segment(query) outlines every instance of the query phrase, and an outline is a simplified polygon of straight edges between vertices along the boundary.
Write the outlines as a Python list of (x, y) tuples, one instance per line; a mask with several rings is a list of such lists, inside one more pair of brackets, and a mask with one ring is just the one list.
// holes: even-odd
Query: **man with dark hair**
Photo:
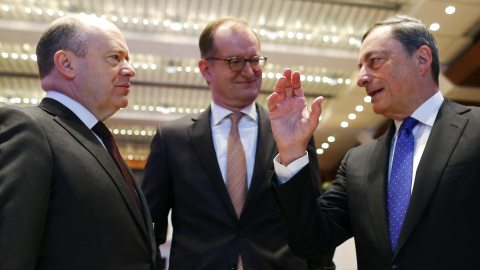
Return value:
[[(278, 153), (272, 134), (267, 110), (255, 103), (262, 83), (262, 70), (267, 59), (261, 55), (259, 41), (255, 33), (244, 21), (234, 18), (223, 18), (209, 23), (201, 35), (199, 43), (202, 59), (198, 62), (201, 73), (211, 88), (212, 100), (210, 107), (202, 113), (161, 124), (153, 140), (146, 166), (143, 187), (154, 221), (157, 244), (165, 244), (170, 210), (173, 230), (170, 258), (170, 269), (195, 269), (200, 270), (229, 269), (294, 270), (309, 269), (307, 262), (293, 255), (288, 248), (285, 226), (272, 192), (270, 180), (273, 173), (273, 157)], [(316, 160), (315, 147), (311, 139), (307, 150), (312, 161)], [(311, 267), (331, 265), (331, 253), (325, 261), (318, 261)], [(318, 167), (312, 167), (312, 173), (320, 177)]]
[(281, 168), (288, 166), (287, 174), (277, 173), (275, 190), (286, 221), (290, 246), (293, 252), (303, 258), (314, 258), (351, 237), (355, 238), (358, 270), (385, 269), (460, 269), (464, 270), (477, 269), (480, 250), (480, 200), (477, 194), (480, 188), (480, 110), (459, 105), (443, 97), (438, 87), (439, 65), (438, 52), (434, 38), (420, 21), (406, 16), (396, 16), (373, 26), (364, 37), (360, 50), (358, 84), (371, 97), (374, 112), (392, 119), (389, 131), (378, 139), (351, 149), (342, 161), (336, 178), (320, 198), (311, 191), (311, 181), (316, 177), (311, 171), (305, 151), (309, 139), (316, 128), (321, 110), (321, 96), (313, 102), (311, 114), (307, 109), (298, 73), (287, 69), (268, 100), (273, 132), (279, 151), (275, 165)]
[(129, 81), (136, 71), (128, 64), (129, 52), (123, 36), (116, 26), (104, 20), (90, 16), (75, 15), (61, 18), (53, 22), (42, 35), (37, 46), (37, 56), (42, 88), (48, 93), (38, 107), (0, 106), (0, 269), (93, 270), (156, 270), (156, 250), (151, 219), (145, 199), (135, 177), (121, 157), (111, 134), (102, 122), (128, 103)]

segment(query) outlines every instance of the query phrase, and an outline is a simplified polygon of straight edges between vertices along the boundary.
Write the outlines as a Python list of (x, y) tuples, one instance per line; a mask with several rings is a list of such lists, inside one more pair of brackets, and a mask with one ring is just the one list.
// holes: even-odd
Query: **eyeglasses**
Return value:
[(247, 61), (250, 62), (251, 68), (254, 70), (261, 70), (264, 66), (267, 60), (267, 58), (262, 56), (254, 56), (250, 59), (246, 59), (242, 57), (221, 58), (217, 58), (213, 57), (206, 58), (206, 60), (212, 60), (227, 61), (229, 64), (230, 69), (235, 72), (241, 72), (244, 68), (246, 64)]

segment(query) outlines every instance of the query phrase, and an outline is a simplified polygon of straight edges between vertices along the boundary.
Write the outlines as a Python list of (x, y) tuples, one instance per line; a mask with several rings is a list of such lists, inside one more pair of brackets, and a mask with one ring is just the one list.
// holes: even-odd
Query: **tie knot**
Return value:
[(410, 131), (417, 125), (419, 121), (414, 118), (410, 117), (408, 117), (403, 121), (401, 130), (404, 129), (408, 129)]
[(244, 114), (241, 112), (235, 112), (229, 115), (229, 118), (230, 116), (232, 122), (232, 126), (235, 125), (235, 127), (243, 116)]
[(113, 137), (113, 136), (109, 130), (104, 123), (99, 121), (92, 129), (100, 138), (105, 139), (103, 138)]

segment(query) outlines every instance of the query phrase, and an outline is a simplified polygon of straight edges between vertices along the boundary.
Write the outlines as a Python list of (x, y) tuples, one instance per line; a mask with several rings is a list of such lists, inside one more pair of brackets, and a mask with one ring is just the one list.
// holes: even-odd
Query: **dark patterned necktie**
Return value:
[(411, 195), (412, 176), (413, 170), (414, 138), (412, 130), (418, 122), (416, 119), (409, 117), (403, 121), (398, 134), (395, 146), (393, 160), (391, 168), (390, 181), (388, 189), (388, 200), (387, 205), (388, 211), (389, 231), (392, 250), (395, 251), (396, 249), (398, 239), (405, 216)]
[(133, 185), (133, 181), (131, 178), (127, 168), (122, 158), (115, 141), (113, 136), (107, 127), (102, 122), (98, 122), (92, 129), (102, 140), (107, 150), (114, 160), (121, 172), (127, 184), (129, 190), (137, 205), (140, 211), (141, 208), (139, 201)]

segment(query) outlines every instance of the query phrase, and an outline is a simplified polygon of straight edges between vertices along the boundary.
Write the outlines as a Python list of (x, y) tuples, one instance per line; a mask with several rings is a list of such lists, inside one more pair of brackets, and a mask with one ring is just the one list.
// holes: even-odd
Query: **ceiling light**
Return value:
[(371, 101), (371, 97), (369, 96), (365, 96), (364, 100), (366, 103), (370, 103)]
[(351, 121), (352, 120), (356, 119), (356, 115), (353, 113), (352, 113), (348, 115), (348, 117)]
[(174, 31), (180, 31), (182, 28), (182, 24), (179, 22), (172, 22), (170, 26), (170, 28)]
[(332, 38), (332, 42), (335, 43), (336, 43), (340, 40), (339, 39), (337, 36), (333, 36)]
[(324, 149), (328, 149), (329, 148), (329, 144), (327, 143), (322, 143), (321, 147)]
[(307, 40), (311, 40), (312, 39), (312, 35), (310, 34), (306, 34), (306, 38)]
[(4, 11), (8, 12), (10, 9), (11, 8), (7, 5), (3, 5), (2, 8)]
[(343, 128), (347, 128), (349, 124), (347, 123), (349, 122), (344, 121), (341, 123), (341, 127)]
[(324, 150), (320, 148), (319, 147), (316, 151), (316, 153), (320, 155), (324, 153)]
[(359, 106), (355, 106), (357, 107), (355, 108), (357, 112), (362, 112), (364, 109), (365, 108), (361, 105), (357, 105)]
[(173, 61), (169, 61), (167, 66), (166, 68), (166, 72), (169, 73), (175, 73), (176, 69), (175, 65)]
[(445, 13), (449, 15), (453, 14), (453, 12), (454, 14), (456, 10), (454, 6), (449, 6), (445, 9)]
[(334, 136), (330, 136), (326, 139), (330, 142), (334, 142), (335, 141), (335, 137)]
[(303, 38), (303, 34), (301, 33), (297, 33), (297, 35), (296, 36), (298, 40), (299, 38), (299, 40)]
[(438, 23), (432, 23), (429, 28), (431, 31), (435, 31), (439, 30), (440, 26)]

